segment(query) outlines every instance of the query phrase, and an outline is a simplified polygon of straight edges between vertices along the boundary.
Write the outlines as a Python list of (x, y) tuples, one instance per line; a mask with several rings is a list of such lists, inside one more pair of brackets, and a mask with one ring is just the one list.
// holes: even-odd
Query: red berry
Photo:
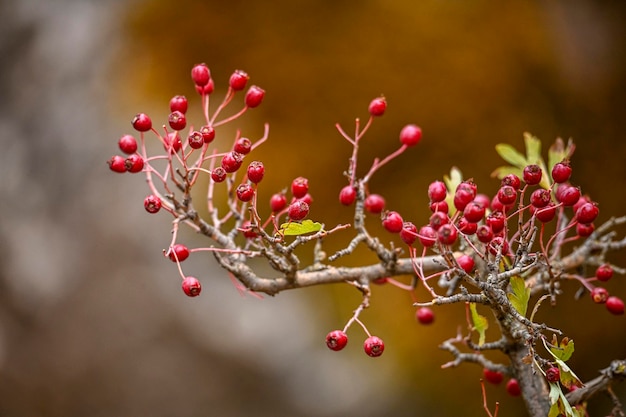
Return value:
[(503, 380), (503, 375), (501, 372), (497, 371), (493, 371), (486, 368), (484, 368), (483, 371), (483, 375), (486, 381), (496, 385), (500, 384)]
[(163, 137), (164, 143), (164, 148), (169, 152), (178, 152), (182, 147), (182, 142), (180, 136), (177, 132), (171, 132)]
[(123, 156), (115, 155), (108, 161), (107, 162), (111, 170), (118, 173), (122, 173), (126, 172), (127, 169), (126, 164), (126, 160)]
[(248, 183), (243, 183), (238, 186), (236, 190), (236, 194), (238, 199), (243, 202), (248, 202), (253, 199), (254, 194), (254, 190), (253, 186)]
[(286, 196), (282, 193), (277, 193), (273, 195), (272, 195), (270, 199), (270, 207), (272, 211), (272, 212), (276, 213), (283, 210), (286, 206), (287, 201)]
[(125, 161), (126, 170), (129, 172), (133, 173), (137, 173), (142, 171), (144, 166), (144, 161), (142, 157), (140, 155), (136, 154), (132, 154), (127, 157)]
[(188, 140), (189, 146), (193, 149), (200, 149), (204, 144), (204, 138), (201, 132), (197, 131), (194, 131), (189, 135)]
[(506, 206), (514, 204), (517, 198), (517, 191), (512, 186), (506, 185), (501, 187), (498, 191), (497, 195), (498, 199), (502, 204)]
[(430, 324), (434, 322), (435, 318), (434, 312), (430, 308), (426, 307), (420, 307), (416, 312), (416, 318), (419, 322), (420, 323), (426, 325)]
[(247, 171), (247, 175), (249, 180), (253, 183), (257, 184), (263, 179), (265, 170), (263, 163), (259, 161), (254, 161), (249, 164)]
[(610, 280), (613, 275), (613, 268), (608, 264), (604, 264), (599, 266), (596, 270), (595, 277), (600, 281), (605, 282), (609, 280)]
[(542, 171), (539, 165), (533, 164), (525, 167), (523, 171), (523, 178), (525, 182), (529, 185), (535, 185), (541, 182), (542, 175)]
[(551, 202), (551, 191), (541, 188), (534, 190), (530, 197), (530, 203), (536, 208), (544, 208), (547, 204)]
[(303, 196), (303, 197), (297, 199), (306, 202), (310, 206), (313, 201), (312, 197), (310, 193), (308, 193)]
[(585, 203), (576, 211), (575, 218), (579, 223), (586, 224), (592, 223), (595, 220), (599, 213), (598, 207), (593, 203)]
[(175, 130), (179, 131), (185, 128), (186, 126), (186, 117), (183, 112), (177, 111), (173, 111), (168, 117), (168, 122), (171, 128)]
[(418, 237), (420, 241), (424, 247), (432, 247), (435, 243), (437, 239), (437, 231), (429, 225), (425, 225), (420, 228)]
[(486, 218), (485, 222), (491, 229), (493, 233), (498, 233), (503, 230), (506, 222), (506, 217), (503, 213), (498, 211), (494, 211), (489, 214)]
[(382, 355), (384, 351), (384, 345), (383, 341), (379, 338), (375, 336), (370, 336), (365, 340), (364, 345), (364, 350), (367, 355), (371, 357), (377, 357)]
[(373, 214), (381, 214), (385, 207), (385, 201), (383, 197), (377, 194), (371, 194), (366, 197), (364, 203), (365, 209), (369, 212)]
[(402, 230), (404, 221), (400, 214), (394, 211), (388, 211), (385, 215), (382, 221), (382, 225), (388, 232), (393, 233), (398, 233)]
[(487, 225), (481, 225), (478, 229), (476, 233), (476, 235), (479, 241), (483, 243), (490, 243), (494, 236), (492, 229)]
[(193, 67), (191, 71), (191, 75), (192, 79), (196, 86), (200, 87), (204, 87), (209, 83), (210, 79), (210, 71), (206, 64), (202, 63), (203, 64), (198, 64)]
[(308, 191), (309, 186), (308, 185), (308, 179), (302, 177), (298, 177), (293, 180), (291, 186), (291, 191), (294, 197), (298, 199), (304, 197)]
[(558, 367), (550, 367), (550, 368), (546, 370), (546, 378), (549, 382), (554, 383), (555, 383), (559, 382), (560, 378), (560, 371)]
[(254, 228), (249, 220), (245, 220), (242, 224), (241, 228), (239, 229), (247, 239), (253, 239), (257, 237), (258, 235)]
[(460, 267), (467, 273), (471, 273), (474, 268), (475, 264), (474, 260), (471, 256), (464, 254), (460, 256), (456, 259), (456, 260)]
[(136, 130), (140, 132), (144, 132), (149, 131), (152, 127), (152, 123), (150, 117), (144, 113), (138, 113), (133, 119), (131, 123)]
[(223, 169), (228, 173), (232, 173), (237, 171), (240, 167), (243, 161), (243, 155), (235, 151), (231, 151), (223, 156), (221, 163)]
[(447, 215), (449, 211), (449, 207), (447, 202), (446, 201), (442, 201), (440, 202), (431, 202), (429, 206), (430, 210), (433, 212), (441, 212)]
[(417, 229), (415, 225), (411, 222), (404, 222), (402, 229), (400, 232), (400, 237), (406, 244), (410, 246), (414, 243), (417, 238)]
[(387, 105), (386, 101), (384, 97), (380, 97), (374, 99), (370, 102), (368, 110), (371, 116), (382, 116), (384, 113), (386, 109)]
[(453, 201), (455, 208), (459, 211), (463, 211), (466, 205), (473, 201), (475, 194), (473, 194), (471, 190), (467, 188), (458, 188), (455, 192)]
[(135, 138), (131, 135), (130, 134), (126, 134), (121, 137), (118, 142), (118, 145), (121, 151), (126, 154), (132, 154), (136, 152), (137, 150), (137, 143)]
[(229, 85), (233, 90), (238, 91), (243, 90), (245, 87), (249, 78), (248, 74), (241, 70), (235, 70), (230, 77), (229, 81)]
[(502, 204), (498, 198), (497, 194), (496, 194), (491, 201), (491, 210), (493, 211), (497, 211), (505, 213), (506, 212), (510, 210), (513, 206), (511, 205), (506, 205)]
[(248, 138), (243, 137), (238, 139), (235, 143), (234, 148), (233, 150), (243, 155), (246, 155), (251, 151), (252, 143)]
[(459, 231), (465, 235), (471, 235), (475, 234), (478, 228), (478, 223), (472, 222), (471, 222), (464, 217), (462, 217), (458, 222), (457, 226), (458, 226)]
[(491, 254), (495, 256), (500, 252), (504, 255), (508, 254), (509, 250), (508, 242), (504, 238), (500, 236), (496, 236), (490, 241), (488, 245), (488, 249)]
[(589, 198), (588, 196), (581, 196), (578, 201), (578, 202), (574, 204), (573, 209), (575, 213), (581, 206), (582, 206), (586, 203), (590, 203), (592, 202)]
[(554, 165), (551, 173), (553, 179), (555, 183), (563, 183), (569, 180), (570, 176), (571, 176), (572, 170), (571, 166), (568, 160), (564, 160)]
[(508, 394), (514, 397), (517, 397), (521, 395), (521, 389), (517, 380), (517, 379), (512, 378), (507, 382), (506, 386), (506, 390)]
[(348, 337), (347, 337), (346, 333), (340, 330), (335, 330), (328, 333), (326, 337), (326, 343), (329, 349), (335, 351), (339, 351), (343, 349), (347, 345), (348, 341)]
[(190, 253), (188, 249), (185, 245), (180, 244), (176, 244), (170, 248), (168, 256), (172, 262), (177, 262), (175, 261), (181, 262), (185, 260), (189, 257)]
[(606, 302), (609, 297), (609, 293), (605, 288), (601, 287), (594, 287), (590, 294), (592, 299), (594, 303), (601, 304), (607, 303)]
[(226, 179), (227, 173), (224, 168), (220, 167), (217, 167), (213, 169), (211, 173), (211, 177), (213, 181), (218, 183), (222, 182)]
[(248, 90), (245, 96), (245, 103), (247, 107), (252, 108), (256, 107), (261, 104), (265, 94), (264, 90), (257, 86), (253, 85)]
[(417, 126), (413, 124), (408, 124), (401, 130), (400, 135), (400, 140), (403, 145), (408, 146), (413, 146), (418, 144), (421, 139), (422, 135), (421, 129)]
[(606, 303), (605, 305), (609, 312), (615, 315), (622, 315), (624, 314), (624, 310), (625, 308), (623, 300), (615, 296), (611, 296), (607, 298)]
[(508, 174), (503, 178), (501, 182), (501, 186), (507, 185), (512, 187), (516, 190), (520, 189), (521, 184), (521, 180), (520, 179), (517, 175), (513, 174)]
[(356, 190), (353, 186), (347, 185), (341, 189), (339, 196), (340, 203), (343, 205), (348, 206), (352, 204), (355, 201), (356, 197)]
[(171, 98), (169, 105), (170, 109), (170, 112), (173, 112), (178, 111), (184, 114), (187, 111), (188, 107), (188, 101), (186, 97), (182, 95), (178, 95)]
[(451, 224), (444, 224), (439, 228), (438, 233), (438, 239), (442, 244), (447, 245), (452, 245), (456, 241), (458, 234), (456, 228)]
[(536, 209), (534, 213), (537, 219), (543, 223), (545, 223), (549, 222), (555, 217), (556, 211), (556, 206), (554, 203), (550, 202), (546, 207), (542, 208)]
[(562, 203), (565, 206), (572, 206), (578, 202), (580, 198), (580, 188), (563, 184), (558, 187), (556, 195), (558, 201)]
[(485, 214), (485, 207), (478, 203), (472, 201), (465, 206), (463, 213), (463, 217), (467, 219), (470, 223), (477, 223), (482, 220)]
[(198, 279), (194, 278), (196, 277), (186, 276), (182, 283), (182, 288), (185, 294), (190, 297), (195, 297), (199, 295), (201, 291), (201, 285)]
[(144, 207), (146, 211), (152, 214), (157, 213), (160, 209), (162, 207), (162, 203), (160, 198), (154, 195), (148, 195), (144, 200)]
[(204, 86), (200, 86), (196, 85), (195, 89), (197, 93), (203, 96), (206, 95), (210, 95), (214, 90), (214, 83), (213, 79), (209, 79), (208, 83)]
[(301, 200), (297, 200), (291, 204), (288, 209), (288, 215), (291, 220), (298, 221), (304, 219), (308, 215), (309, 209), (309, 205), (305, 202)]
[(202, 135), (204, 142), (208, 144), (209, 143), (213, 141), (215, 137), (215, 129), (211, 126), (205, 125), (200, 128), (200, 132)]
[(578, 223), (576, 226), (576, 231), (578, 236), (583, 237), (587, 237), (591, 235), (594, 231), (595, 227), (593, 223), (587, 224)]
[(431, 202), (440, 202), (444, 201), (447, 195), (447, 189), (445, 185), (442, 181), (435, 181), (430, 183), (428, 189), (428, 197)]
[(473, 201), (481, 205), (486, 209), (490, 208), (491, 200), (486, 194), (479, 193), (478, 195), (477, 193)]

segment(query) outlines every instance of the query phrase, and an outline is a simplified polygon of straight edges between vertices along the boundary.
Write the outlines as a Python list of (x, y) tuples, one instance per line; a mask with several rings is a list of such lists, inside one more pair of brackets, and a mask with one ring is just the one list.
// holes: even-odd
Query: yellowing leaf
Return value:
[(541, 151), (541, 141), (536, 137), (526, 132), (524, 135), (524, 140), (526, 148), (526, 160), (528, 164), (537, 164), (539, 165), (542, 160)]
[(507, 295), (513, 307), (517, 310), (520, 315), (525, 316), (526, 314), (528, 303), (530, 297), (531, 291), (530, 289), (526, 287), (524, 279), (518, 276), (511, 277), (510, 283), (512, 292)]
[(485, 343), (485, 333), (488, 326), (488, 322), (486, 318), (478, 313), (476, 307), (476, 303), (470, 303), (470, 308), (472, 320), (474, 326), (474, 330), (476, 330), (479, 334), (479, 347)]
[(454, 215), (456, 209), (453, 203), (454, 195), (455, 191), (459, 184), (463, 181), (463, 177), (461, 171), (456, 167), (452, 167), (450, 171), (450, 175), (444, 175), (444, 182), (449, 192), (446, 198), (446, 202), (447, 202), (450, 209), (450, 216)]
[(283, 235), (288, 236), (297, 236), (317, 232), (322, 230), (322, 224), (318, 222), (314, 222), (309, 219), (305, 219), (301, 223), (293, 222), (285, 223), (280, 226), (280, 229)]

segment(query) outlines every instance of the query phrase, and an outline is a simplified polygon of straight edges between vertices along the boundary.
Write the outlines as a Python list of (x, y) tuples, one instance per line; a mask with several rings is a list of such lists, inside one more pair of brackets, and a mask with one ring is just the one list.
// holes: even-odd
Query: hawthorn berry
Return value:
[(183, 130), (186, 126), (186, 117), (183, 112), (177, 111), (173, 111), (175, 112), (170, 113), (168, 117), (168, 122), (171, 128), (177, 131)]
[(265, 169), (263, 163), (259, 161), (252, 161), (249, 165), (247, 169), (247, 174), (248, 178), (251, 182), (256, 184), (260, 182), (264, 177)]
[(415, 225), (411, 222), (404, 222), (402, 229), (400, 232), (400, 237), (406, 244), (410, 246), (414, 243), (417, 238), (417, 229)]
[(613, 275), (613, 268), (608, 264), (604, 264), (599, 266), (596, 270), (595, 275), (598, 280), (604, 282), (610, 280)]
[(170, 248), (168, 256), (172, 262), (177, 262), (175, 261), (181, 262), (185, 260), (190, 256), (190, 252), (186, 246), (182, 244), (176, 244)]
[(490, 241), (488, 245), (488, 249), (491, 254), (495, 256), (500, 252), (504, 255), (507, 255), (509, 252), (509, 246), (507, 240), (500, 236), (496, 236)]
[(481, 225), (476, 232), (476, 235), (479, 241), (483, 243), (487, 243), (491, 242), (494, 236), (494, 234), (491, 228), (487, 225)]
[(550, 222), (555, 216), (557, 207), (554, 203), (550, 202), (546, 207), (535, 209), (534, 213), (537, 219), (543, 223)]
[(582, 206), (586, 203), (592, 203), (588, 196), (581, 196), (578, 201), (578, 202), (575, 203), (573, 207), (574, 212), (575, 212)]
[(504, 185), (498, 190), (497, 195), (498, 199), (503, 205), (508, 206), (514, 204), (517, 198), (517, 191), (513, 187), (508, 185)]
[(185, 294), (190, 297), (195, 297), (199, 295), (201, 291), (201, 284), (197, 278), (190, 276), (184, 278), (182, 284), (182, 288)]
[(485, 214), (485, 207), (478, 203), (472, 201), (466, 205), (463, 211), (463, 217), (472, 223), (477, 223), (482, 220)]
[(291, 220), (298, 221), (304, 219), (308, 215), (309, 209), (309, 205), (305, 202), (301, 200), (297, 200), (291, 204), (288, 209), (288, 215)]
[(335, 330), (328, 333), (326, 337), (326, 344), (328, 348), (334, 351), (339, 351), (343, 349), (347, 345), (348, 341), (348, 337), (347, 337), (346, 333), (341, 330)]
[(576, 226), (576, 232), (578, 236), (583, 237), (587, 237), (591, 235), (594, 231), (595, 227), (593, 223), (587, 224), (578, 223)]
[(201, 132), (197, 131), (194, 131), (189, 135), (188, 140), (189, 146), (193, 149), (200, 149), (204, 144), (204, 138)]
[(204, 142), (208, 144), (209, 143), (213, 141), (215, 137), (215, 129), (211, 126), (205, 125), (200, 128), (200, 132), (202, 135)]
[(422, 135), (421, 129), (417, 126), (413, 124), (408, 124), (401, 130), (400, 135), (400, 140), (403, 145), (408, 146), (413, 146), (418, 144), (421, 139)]
[(388, 211), (384, 216), (382, 223), (383, 227), (390, 233), (398, 233), (402, 230), (404, 222), (400, 214), (394, 211)]
[(218, 183), (222, 182), (226, 179), (227, 173), (223, 167), (215, 167), (211, 172), (211, 177), (213, 181)]
[(435, 318), (434, 312), (430, 308), (426, 307), (420, 307), (416, 312), (416, 318), (419, 322), (420, 323), (424, 325), (428, 325), (434, 322)]
[(280, 211), (284, 209), (286, 207), (287, 201), (286, 196), (282, 193), (276, 193), (271, 196), (270, 201), (270, 206), (271, 210), (275, 213)]
[(238, 199), (243, 202), (248, 202), (253, 199), (254, 194), (254, 190), (253, 186), (248, 183), (243, 183), (238, 186), (236, 190), (236, 194)]
[(163, 141), (165, 150), (169, 152), (178, 152), (182, 147), (182, 142), (180, 136), (177, 132), (171, 132), (163, 137)]
[(564, 183), (569, 180), (570, 176), (571, 176), (572, 170), (569, 160), (564, 160), (554, 165), (552, 169), (551, 175), (555, 183)]
[(149, 131), (152, 127), (152, 123), (150, 118), (147, 114), (143, 113), (138, 113), (133, 119), (131, 123), (136, 130), (140, 132), (144, 132)]
[(421, 227), (418, 234), (418, 238), (424, 247), (432, 247), (436, 243), (437, 239), (437, 231), (429, 225), (426, 225)]
[(133, 136), (129, 134), (125, 134), (119, 139), (118, 144), (119, 147), (122, 152), (126, 154), (132, 154), (136, 152), (137, 150), (137, 144), (136, 140)]
[(235, 142), (233, 150), (243, 155), (246, 155), (251, 151), (252, 143), (248, 138), (243, 137), (241, 138), (240, 138)]
[(514, 397), (517, 397), (521, 395), (521, 388), (520, 388), (518, 380), (514, 378), (512, 378), (507, 382), (506, 386), (506, 390), (508, 394)]
[(347, 206), (351, 205), (355, 201), (356, 197), (356, 190), (353, 186), (349, 185), (347, 185), (341, 189), (339, 195), (339, 200), (341, 204)]
[(493, 233), (498, 233), (504, 229), (505, 224), (506, 220), (506, 216), (502, 212), (498, 211), (491, 212), (486, 218), (485, 222), (491, 229)]
[(491, 210), (493, 211), (497, 211), (505, 213), (506, 212), (510, 210), (513, 206), (511, 205), (505, 205), (501, 202), (496, 194), (491, 201)]
[(455, 192), (453, 201), (455, 208), (459, 211), (463, 211), (466, 205), (470, 203), (474, 199), (475, 195), (469, 188), (465, 187), (459, 187)]
[(178, 111), (184, 114), (187, 112), (188, 106), (188, 102), (187, 98), (183, 95), (177, 95), (173, 97), (172, 97), (169, 104), (170, 112), (173, 112)]
[(296, 177), (292, 182), (291, 187), (291, 191), (294, 197), (298, 199), (303, 197), (307, 194), (309, 186), (308, 185), (308, 179), (301, 177)]
[(512, 187), (516, 190), (520, 189), (521, 184), (521, 180), (520, 179), (517, 175), (513, 174), (509, 174), (502, 178), (501, 182), (501, 186), (503, 186), (507, 185)]
[(195, 85), (195, 89), (197, 93), (203, 96), (206, 95), (210, 95), (214, 90), (214, 83), (213, 79), (209, 79), (209, 81), (206, 85), (202, 86)]
[(456, 258), (456, 260), (460, 267), (467, 273), (471, 273), (475, 265), (475, 261), (474, 260), (471, 256), (464, 254)]
[(251, 220), (246, 220), (238, 230), (241, 231), (244, 236), (248, 239), (252, 239), (257, 238), (258, 234), (250, 221)]
[(229, 81), (229, 85), (233, 90), (238, 91), (243, 90), (248, 82), (249, 78), (248, 74), (244, 71), (240, 70), (235, 70), (230, 77)]
[(308, 204), (309, 204), (310, 206), (313, 201), (313, 199), (310, 193), (308, 193), (303, 196), (303, 197), (297, 199), (303, 201)]
[(381, 214), (385, 207), (385, 199), (381, 195), (377, 194), (371, 194), (366, 197), (364, 202), (364, 206), (366, 210), (370, 213), (375, 214)]
[(431, 202), (440, 202), (444, 201), (447, 195), (447, 189), (445, 185), (442, 181), (437, 180), (429, 184), (428, 189), (428, 196)]
[(431, 202), (429, 206), (430, 210), (433, 212), (441, 212), (447, 215), (449, 211), (449, 207), (447, 202), (446, 201), (442, 201), (440, 202)]
[(126, 172), (127, 169), (126, 164), (126, 159), (122, 156), (116, 155), (112, 157), (107, 162), (111, 170), (118, 173), (122, 173)]
[(364, 350), (367, 355), (371, 357), (377, 357), (382, 355), (384, 351), (384, 341), (376, 336), (370, 336), (365, 340), (364, 345)]
[(481, 205), (486, 209), (488, 209), (489, 208), (491, 204), (491, 200), (486, 194), (478, 193), (475, 197), (473, 201)]
[(191, 76), (194, 83), (197, 87), (202, 87), (206, 86), (209, 82), (211, 77), (210, 76), (210, 71), (206, 64), (202, 63), (194, 66), (191, 71)]
[(613, 314), (616, 315), (623, 315), (625, 310), (625, 306), (623, 300), (615, 296), (609, 296), (607, 299), (605, 304), (608, 311)]
[(144, 161), (142, 157), (138, 154), (134, 154), (130, 155), (126, 158), (125, 162), (126, 170), (129, 172), (133, 173), (137, 173), (142, 171), (144, 166)]
[(464, 217), (461, 217), (457, 224), (459, 231), (465, 235), (471, 235), (475, 234), (478, 228), (478, 223), (472, 222), (471, 222)]
[(592, 299), (594, 303), (601, 304), (607, 303), (606, 302), (609, 297), (609, 293), (605, 288), (601, 287), (595, 287), (590, 293)]
[(375, 116), (374, 117), (383, 115), (386, 109), (387, 105), (386, 101), (384, 97), (379, 97), (372, 100), (369, 105), (368, 110), (371, 116)]
[(452, 245), (456, 241), (458, 234), (456, 228), (451, 224), (443, 224), (438, 230), (438, 239), (442, 244), (447, 245)]
[(435, 230), (439, 230), (439, 229), (442, 225), (450, 223), (449, 222), (449, 218), (447, 214), (442, 212), (435, 212), (430, 216), (429, 221), (429, 223), (431, 227)]
[(491, 383), (496, 385), (500, 384), (503, 380), (504, 377), (502, 373), (498, 371), (495, 371), (484, 368), (483, 371), (483, 375), (485, 380)]
[(161, 209), (162, 205), (161, 199), (158, 197), (154, 195), (148, 195), (144, 200), (144, 207), (146, 211), (152, 214), (156, 213)]
[(544, 188), (540, 188), (533, 191), (530, 197), (530, 204), (536, 208), (544, 208), (547, 204), (551, 202), (551, 194), (550, 190), (542, 189)]
[(265, 95), (265, 91), (259, 87), (254, 85), (247, 90), (245, 97), (245, 103), (248, 108), (254, 108), (260, 105)]
[(560, 378), (560, 371), (558, 367), (550, 367), (550, 368), (546, 370), (546, 378), (548, 382), (555, 383), (559, 382)]
[(593, 203), (588, 202), (584, 204), (576, 211), (575, 218), (579, 223), (586, 224), (592, 223), (595, 220), (599, 213), (598, 207)]
[(562, 203), (565, 206), (572, 206), (577, 203), (580, 197), (580, 190), (578, 187), (562, 184), (557, 190), (556, 196), (558, 201)]
[(526, 184), (531, 185), (535, 185), (541, 183), (542, 174), (542, 170), (540, 166), (535, 164), (527, 165), (523, 170), (523, 179)]
[(237, 171), (241, 166), (244, 156), (238, 152), (232, 151), (225, 154), (222, 158), (221, 164), (223, 169), (228, 173), (232, 173)]

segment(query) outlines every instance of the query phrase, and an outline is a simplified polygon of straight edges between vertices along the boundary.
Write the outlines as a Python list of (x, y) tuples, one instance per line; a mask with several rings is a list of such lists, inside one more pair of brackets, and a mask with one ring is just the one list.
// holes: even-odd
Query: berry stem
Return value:
[(386, 157), (381, 161), (375, 159), (373, 164), (366, 176), (363, 177), (363, 182), (367, 183), (371, 177), (376, 171), (389, 162), (404, 152), (409, 146), (403, 144), (400, 148)]

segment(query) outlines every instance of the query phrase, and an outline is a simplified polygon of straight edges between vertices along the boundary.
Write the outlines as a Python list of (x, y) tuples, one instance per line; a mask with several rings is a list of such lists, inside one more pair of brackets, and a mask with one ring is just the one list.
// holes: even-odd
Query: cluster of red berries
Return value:
[[(504, 379), (504, 375), (499, 371), (495, 371), (484, 368), (483, 371), (483, 376), (485, 380), (492, 384), (497, 385), (501, 384)], [(510, 378), (507, 382), (506, 387), (505, 387), (508, 394), (514, 397), (517, 397), (521, 395), (521, 389), (518, 380), (514, 378)]]
[[(348, 344), (348, 338), (346, 333), (341, 330), (335, 330), (328, 333), (326, 337), (326, 343), (329, 349), (336, 351), (342, 350)], [(364, 352), (371, 357), (377, 357), (382, 355), (385, 348), (383, 340), (376, 336), (369, 335), (363, 343)]]

